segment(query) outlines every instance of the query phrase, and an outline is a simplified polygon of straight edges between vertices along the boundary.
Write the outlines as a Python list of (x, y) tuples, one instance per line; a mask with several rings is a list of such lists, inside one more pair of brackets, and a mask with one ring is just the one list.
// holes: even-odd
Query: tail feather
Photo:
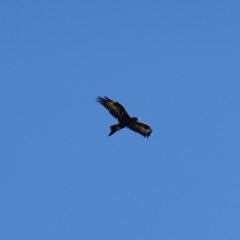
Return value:
[(122, 128), (118, 125), (120, 124), (116, 124), (111, 126), (110, 127), (111, 131), (108, 136), (110, 136)]

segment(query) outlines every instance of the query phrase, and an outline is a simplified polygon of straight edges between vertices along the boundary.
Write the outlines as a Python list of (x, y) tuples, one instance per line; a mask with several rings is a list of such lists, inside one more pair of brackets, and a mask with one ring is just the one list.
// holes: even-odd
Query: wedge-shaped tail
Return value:
[(118, 125), (120, 124), (116, 124), (111, 126), (110, 127), (111, 131), (108, 136), (114, 135), (113, 134), (121, 129), (122, 128)]

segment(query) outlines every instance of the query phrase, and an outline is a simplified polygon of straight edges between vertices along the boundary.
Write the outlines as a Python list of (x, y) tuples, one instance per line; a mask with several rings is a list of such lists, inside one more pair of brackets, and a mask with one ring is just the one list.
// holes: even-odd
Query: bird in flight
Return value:
[(115, 102), (107, 97), (101, 98), (103, 97), (97, 97), (96, 101), (98, 102), (108, 110), (110, 114), (118, 120), (118, 124), (117, 124), (110, 126), (110, 130), (111, 130), (108, 136), (112, 135), (116, 132), (126, 127), (133, 131), (138, 133), (147, 138), (151, 135), (152, 130), (150, 126), (145, 123), (139, 121), (140, 119), (136, 117), (130, 117), (126, 110), (125, 109), (120, 103), (116, 102)]

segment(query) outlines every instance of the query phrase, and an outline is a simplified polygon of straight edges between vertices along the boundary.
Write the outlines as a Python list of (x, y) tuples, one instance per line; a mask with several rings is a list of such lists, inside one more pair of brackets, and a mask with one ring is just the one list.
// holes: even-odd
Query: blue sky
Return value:
[[(0, 240), (94, 239), (185, 240), (240, 239), (240, 152), (239, 148), (240, 140), (240, 94), (240, 1), (172, 1), (2, 1), (0, 5), (0, 85), (1, 132), (0, 137)], [(139, 117), (153, 128), (153, 133), (148, 140), (126, 128), (108, 138), (109, 126), (117, 122), (102, 106), (94, 101), (97, 96), (107, 96), (123, 104), (130, 115)]]

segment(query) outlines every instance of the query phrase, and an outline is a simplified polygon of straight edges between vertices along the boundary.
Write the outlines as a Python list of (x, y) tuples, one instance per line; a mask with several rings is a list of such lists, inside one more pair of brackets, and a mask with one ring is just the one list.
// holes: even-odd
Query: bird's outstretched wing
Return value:
[(148, 125), (144, 123), (140, 122), (131, 122), (128, 126), (128, 128), (135, 132), (136, 132), (142, 135), (143, 136), (148, 138), (151, 135), (152, 131), (151, 127)]
[(112, 116), (116, 118), (120, 121), (124, 119), (126, 119), (130, 118), (130, 117), (125, 109), (120, 103), (116, 102), (115, 102), (107, 97), (101, 98), (103, 97), (97, 97), (96, 101), (98, 102), (106, 108)]

